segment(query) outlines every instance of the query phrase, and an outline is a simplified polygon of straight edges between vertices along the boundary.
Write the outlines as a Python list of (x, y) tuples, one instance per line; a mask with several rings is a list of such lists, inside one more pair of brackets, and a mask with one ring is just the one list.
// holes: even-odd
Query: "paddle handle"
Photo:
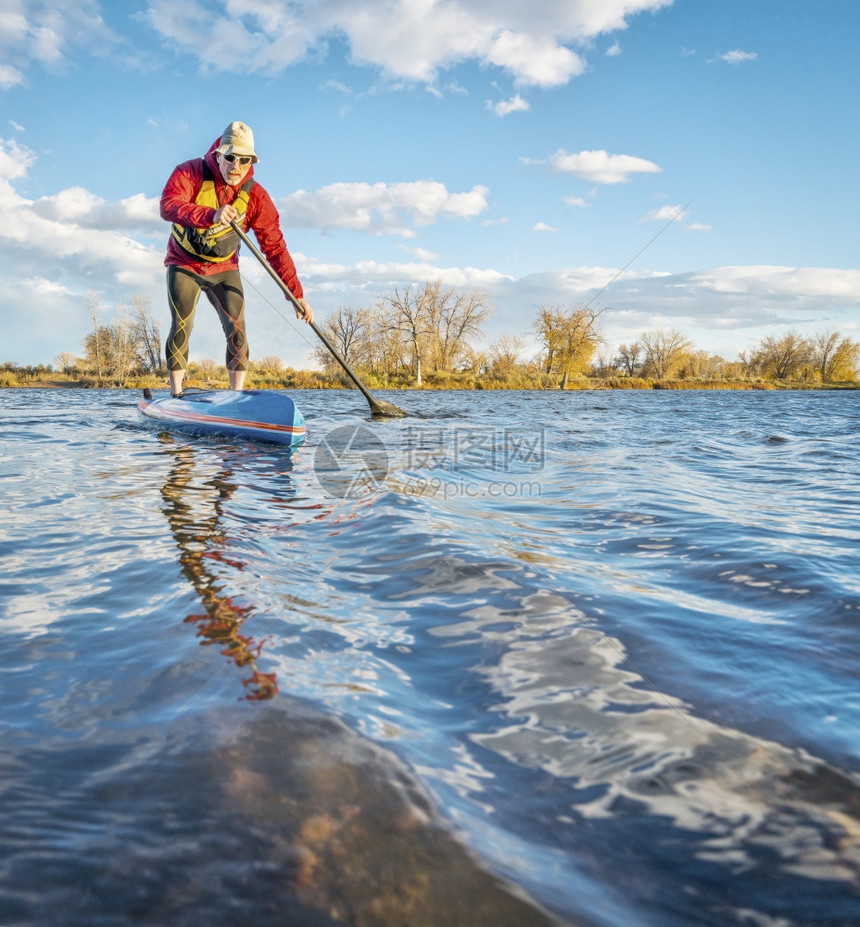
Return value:
[[(275, 271), (265, 257), (240, 226), (236, 220), (232, 220), (230, 224), (261, 264), (299, 312), (304, 313), (303, 308), (296, 297)], [(345, 360), (315, 322), (311, 321), (307, 323), (344, 370), (356, 386), (360, 390), (371, 405), (371, 409), (375, 411), (379, 404), (373, 397), (350, 368)]]

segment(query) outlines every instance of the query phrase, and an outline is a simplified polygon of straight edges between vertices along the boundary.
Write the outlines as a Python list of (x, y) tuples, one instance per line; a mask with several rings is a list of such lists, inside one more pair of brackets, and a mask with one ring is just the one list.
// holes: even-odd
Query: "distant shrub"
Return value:
[(611, 389), (647, 389), (652, 388), (652, 381), (640, 378), (632, 377), (613, 377), (605, 381), (604, 385)]
[(653, 382), (652, 389), (675, 390), (764, 390), (775, 389), (772, 384), (760, 381), (752, 382), (717, 380), (662, 380)]

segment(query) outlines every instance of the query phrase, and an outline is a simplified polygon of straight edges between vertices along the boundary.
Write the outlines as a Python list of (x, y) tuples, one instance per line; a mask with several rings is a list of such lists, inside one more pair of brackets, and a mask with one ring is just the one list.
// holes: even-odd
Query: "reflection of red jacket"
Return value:
[[(280, 228), (279, 215), (269, 193), (256, 181), (251, 191), (244, 223), (244, 230), (252, 229), (262, 251), (273, 268), (297, 299), (303, 298), (303, 290)], [(195, 159), (182, 163), (176, 167), (165, 185), (160, 202), (160, 213), (163, 220), (189, 227), (207, 228), (214, 224), (215, 209), (197, 205), (195, 201), (204, 179), (203, 166), (204, 159)], [(171, 234), (168, 243), (165, 265), (178, 265), (202, 276), (238, 269), (238, 253), (224, 262), (210, 262), (199, 260), (184, 250)], [(213, 151), (221, 144), (218, 138), (205, 157), (213, 174), (218, 200), (222, 205), (233, 202), (242, 185), (232, 187), (224, 182)], [(253, 175), (252, 163), (244, 179)]]

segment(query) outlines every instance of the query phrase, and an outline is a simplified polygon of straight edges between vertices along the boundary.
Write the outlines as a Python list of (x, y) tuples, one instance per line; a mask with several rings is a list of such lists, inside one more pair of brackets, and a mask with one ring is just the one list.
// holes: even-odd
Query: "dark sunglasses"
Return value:
[(223, 154), (222, 158), (230, 163), (236, 162), (241, 165), (246, 165), (252, 162), (252, 158), (248, 156), (239, 156), (232, 154)]

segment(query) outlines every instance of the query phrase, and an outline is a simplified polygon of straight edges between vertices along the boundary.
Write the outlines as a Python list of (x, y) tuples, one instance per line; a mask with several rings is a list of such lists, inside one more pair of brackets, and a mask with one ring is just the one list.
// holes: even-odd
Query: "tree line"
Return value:
[[(370, 307), (341, 306), (321, 323), (321, 328), (349, 365), (372, 386), (464, 385), (509, 388), (564, 388), (589, 378), (624, 385), (673, 380), (718, 382), (759, 380), (816, 384), (857, 383), (860, 364), (860, 343), (831, 330), (806, 337), (792, 331), (764, 337), (756, 348), (730, 360), (697, 348), (688, 337), (675, 330), (645, 331), (637, 339), (610, 351), (600, 325), (605, 309), (588, 306), (538, 306), (531, 321), (532, 343), (523, 335), (503, 335), (484, 348), (481, 344), (484, 324), (494, 309), (488, 296), (479, 290), (463, 292), (438, 280), (394, 290)], [(58, 370), (73, 379), (109, 386), (139, 385), (166, 376), (161, 330), (146, 299), (135, 295), (130, 306), (118, 303), (109, 324), (98, 294), (92, 291), (86, 299), (91, 328), (82, 341), (83, 356), (63, 352), (54, 360)], [(251, 362), (257, 385), (300, 387), (338, 385), (343, 374), (338, 364), (321, 343), (313, 351), (322, 371), (288, 371), (277, 357), (268, 356)], [(226, 378), (224, 367), (206, 359), (189, 365), (189, 376), (210, 384)], [(0, 386), (17, 370), (23, 379), (44, 374), (43, 368), (17, 368), (7, 363), (0, 371)]]
[(860, 359), (860, 343), (833, 331), (821, 332), (807, 338), (794, 331), (764, 337), (755, 350), (740, 352), (737, 360), (731, 361), (695, 348), (691, 341), (678, 331), (644, 332), (637, 341), (619, 347), (617, 354), (611, 359), (599, 358), (594, 367), (596, 373), (603, 375), (620, 373), (625, 376), (656, 379), (707, 380), (723, 380), (758, 379), (772, 381), (831, 384), (857, 382)]
[[(323, 330), (351, 366), (366, 375), (387, 378), (407, 370), (419, 387), (424, 377), (465, 373), (493, 380), (565, 388), (573, 379), (617, 377), (657, 381), (673, 379), (719, 381), (760, 379), (824, 384), (857, 381), (860, 362), (860, 343), (831, 330), (805, 338), (794, 331), (765, 337), (753, 352), (741, 352), (734, 362), (695, 347), (691, 340), (676, 330), (646, 331), (636, 340), (608, 353), (600, 321), (605, 310), (581, 304), (571, 308), (538, 306), (531, 326), (540, 350), (529, 357), (524, 335), (503, 335), (484, 349), (477, 345), (483, 325), (493, 309), (487, 296), (478, 291), (464, 295), (438, 281), (397, 291), (369, 308), (342, 307), (324, 321)], [(337, 373), (336, 362), (322, 345), (314, 351), (322, 368)]]
[[(490, 315), (491, 306), (487, 296), (479, 291), (462, 293), (453, 288), (445, 288), (439, 280), (421, 286), (398, 289), (370, 308), (340, 307), (322, 323), (323, 330), (350, 366), (378, 376), (387, 377), (409, 372), (417, 386), (422, 386), (426, 373), (448, 373), (474, 367), (476, 358), (474, 343), (482, 334), (482, 325)], [(315, 348), (315, 358), (325, 371), (336, 372), (337, 362), (322, 344)]]
[(54, 362), (58, 369), (69, 376), (82, 375), (94, 381), (96, 385), (126, 386), (130, 379), (147, 375), (162, 376), (166, 374), (160, 327), (153, 315), (148, 301), (145, 297), (133, 296), (131, 308), (120, 302), (115, 307), (115, 321), (110, 324), (103, 321), (105, 311), (98, 293), (91, 291), (87, 298), (87, 308), (92, 330), (82, 340), (83, 356), (65, 352), (58, 355)]

